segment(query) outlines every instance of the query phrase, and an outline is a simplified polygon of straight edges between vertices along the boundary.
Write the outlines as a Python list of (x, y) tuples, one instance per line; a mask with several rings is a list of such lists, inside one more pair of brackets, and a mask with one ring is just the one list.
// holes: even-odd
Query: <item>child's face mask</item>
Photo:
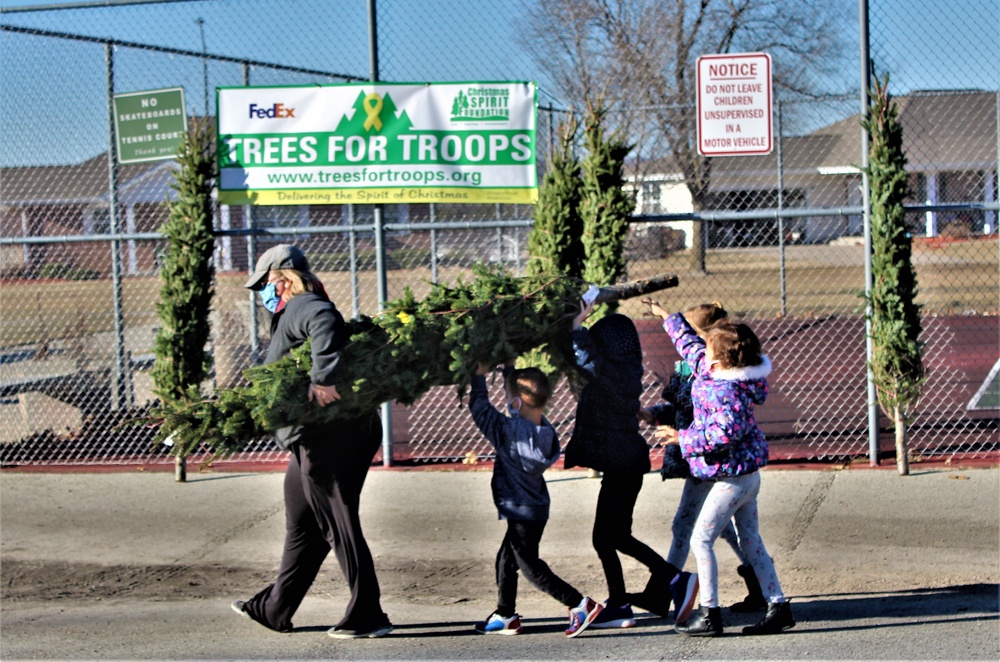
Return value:
[(280, 301), (280, 297), (277, 293), (275, 283), (267, 283), (259, 292), (262, 304), (272, 314), (276, 312)]

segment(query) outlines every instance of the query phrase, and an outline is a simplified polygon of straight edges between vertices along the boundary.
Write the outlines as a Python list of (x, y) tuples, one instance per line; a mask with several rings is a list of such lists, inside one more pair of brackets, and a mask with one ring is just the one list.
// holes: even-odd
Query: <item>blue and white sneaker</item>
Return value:
[(521, 633), (522, 629), (520, 618), (518, 614), (505, 618), (501, 616), (494, 611), (484, 622), (477, 622), (475, 625), (475, 631), (482, 634), (516, 635)]
[(622, 605), (611, 605), (605, 604), (604, 608), (596, 617), (591, 624), (590, 627), (595, 629), (630, 628), (636, 625), (633, 611), (630, 604), (627, 603)]
[(670, 586), (673, 602), (675, 607), (674, 616), (675, 623), (684, 623), (692, 613), (699, 588), (698, 575), (687, 572), (680, 572), (673, 580)]

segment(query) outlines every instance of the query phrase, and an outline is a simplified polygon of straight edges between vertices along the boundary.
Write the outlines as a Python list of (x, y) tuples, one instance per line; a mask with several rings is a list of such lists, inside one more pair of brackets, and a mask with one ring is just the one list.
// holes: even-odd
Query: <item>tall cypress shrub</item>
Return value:
[[(553, 148), (539, 188), (539, 198), (533, 212), (533, 225), (527, 239), (528, 258), (527, 271), (528, 275), (557, 274), (579, 281), (582, 275), (584, 258), (582, 239), (582, 222), (579, 211), (582, 185), (580, 162), (574, 149), (579, 124), (572, 114), (567, 121), (559, 127), (557, 144)], [(569, 345), (568, 332), (553, 337), (550, 341), (525, 353), (520, 359), (520, 364), (537, 367), (545, 372), (553, 381), (557, 381), (569, 368), (565, 347)]]
[(529, 275), (551, 272), (579, 279), (583, 273), (584, 251), (582, 241), (582, 222), (580, 215), (581, 187), (581, 166), (574, 147), (578, 126), (575, 116), (571, 116), (559, 129), (557, 142), (550, 157), (545, 173), (539, 186), (539, 198), (533, 213), (533, 227), (527, 238), (528, 257), (527, 270)]
[[(177, 407), (201, 399), (200, 386), (208, 374), (211, 360), (206, 348), (210, 333), (209, 314), (214, 291), (213, 238), (213, 206), (211, 194), (215, 178), (213, 136), (207, 121), (193, 121), (191, 129), (184, 139), (177, 155), (178, 165), (171, 188), (177, 193), (175, 200), (168, 200), (169, 216), (162, 228), (167, 244), (160, 272), (163, 281), (157, 306), (160, 324), (154, 343), (155, 362), (152, 371), (155, 395), (168, 407)], [(186, 458), (198, 445), (197, 439), (178, 440), (172, 452), (175, 456), (175, 477), (180, 483), (186, 480)]]
[(877, 77), (872, 91), (869, 117), (862, 123), (870, 136), (868, 174), (871, 194), (872, 269), (873, 283), (869, 304), (873, 351), (871, 367), (881, 410), (894, 422), (897, 465), (900, 475), (909, 474), (906, 432), (907, 416), (916, 406), (926, 379), (922, 360), (923, 346), (919, 339), (921, 331), (920, 307), (915, 301), (918, 285), (911, 259), (912, 243), (904, 221), (904, 201), (907, 191), (906, 157), (903, 148), (903, 132), (898, 117), (898, 108), (888, 91), (888, 74), (880, 83)]
[[(624, 190), (624, 161), (632, 148), (617, 131), (608, 136), (605, 124), (607, 110), (602, 99), (588, 102), (584, 125), (584, 141), (588, 153), (582, 163), (582, 192), (580, 211), (583, 222), (583, 241), (585, 260), (582, 276), (586, 281), (599, 286), (613, 285), (625, 271), (625, 248), (629, 219), (636, 206), (633, 197)], [(598, 307), (590, 319), (595, 320), (617, 309), (617, 302), (609, 302)]]

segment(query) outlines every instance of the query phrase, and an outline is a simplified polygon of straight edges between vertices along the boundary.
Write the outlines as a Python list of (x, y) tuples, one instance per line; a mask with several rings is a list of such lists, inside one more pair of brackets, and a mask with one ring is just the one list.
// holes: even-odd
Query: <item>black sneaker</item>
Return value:
[(606, 604), (604, 608), (593, 620), (590, 626), (593, 629), (629, 628), (636, 626), (636, 621), (630, 604), (618, 605), (614, 605)]
[(346, 639), (379, 638), (388, 634), (393, 630), (392, 623), (386, 623), (370, 628), (358, 629), (335, 627), (328, 629), (328, 635), (333, 638)]

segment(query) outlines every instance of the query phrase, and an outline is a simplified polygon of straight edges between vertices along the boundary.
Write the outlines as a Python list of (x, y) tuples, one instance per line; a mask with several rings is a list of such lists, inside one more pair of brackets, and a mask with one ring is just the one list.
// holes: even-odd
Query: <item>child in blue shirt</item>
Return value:
[(602, 610), (603, 606), (580, 592), (556, 575), (539, 556), (539, 545), (549, 514), (550, 500), (543, 474), (558, 458), (561, 451), (556, 431), (542, 413), (551, 393), (549, 380), (539, 368), (514, 369), (512, 365), (504, 366), (505, 390), (509, 417), (502, 414), (490, 404), (485, 376), (488, 366), (480, 365), (471, 383), (469, 407), (476, 425), (497, 450), (491, 487), (500, 519), (507, 521), (507, 531), (496, 558), (496, 575), (498, 587), (497, 609), (484, 621), (476, 624), (475, 629), (482, 634), (516, 635), (522, 631), (520, 618), (515, 609), (519, 569), (531, 584), (568, 607), (569, 613), (568, 637), (576, 637), (588, 627)]

